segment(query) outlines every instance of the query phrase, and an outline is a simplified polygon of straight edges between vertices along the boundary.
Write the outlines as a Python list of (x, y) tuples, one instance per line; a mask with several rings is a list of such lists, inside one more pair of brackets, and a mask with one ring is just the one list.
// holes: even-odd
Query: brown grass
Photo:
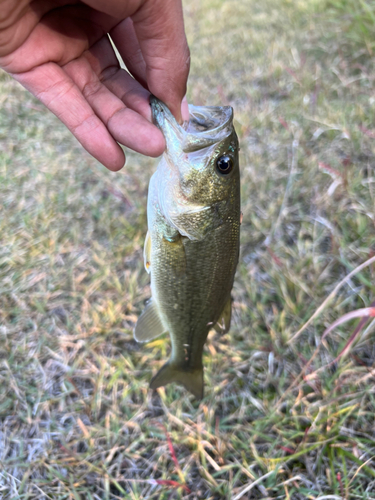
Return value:
[(351, 276), (303, 332), (289, 342), (337, 286), (354, 269), (375, 255), (374, 65), (366, 44), (347, 36), (344, 24), (324, 10), (322, 2), (194, 0), (185, 4), (186, 27), (192, 52), (192, 68), (188, 98), (196, 104), (232, 104), (241, 145), (243, 219), (240, 263), (233, 292), (235, 320), (228, 336), (210, 335), (205, 354), (206, 397), (199, 405), (182, 387), (172, 385), (151, 393), (147, 383), (169, 354), (169, 338), (158, 339), (143, 347), (132, 340), (132, 328), (150, 293), (141, 255), (146, 228), (147, 184), (156, 162), (129, 152), (127, 166), (121, 173), (111, 174), (84, 153), (58, 121), (3, 73), (0, 82), (0, 499), (223, 499), (375, 499), (374, 384), (374, 320), (369, 319), (342, 354), (359, 320), (343, 323), (322, 338), (327, 327), (346, 313), (369, 306), (374, 300), (374, 264), (368, 265)]

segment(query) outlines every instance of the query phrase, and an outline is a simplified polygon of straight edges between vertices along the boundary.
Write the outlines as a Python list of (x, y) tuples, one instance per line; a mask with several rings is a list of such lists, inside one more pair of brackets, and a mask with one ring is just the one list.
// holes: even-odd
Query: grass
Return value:
[[(156, 162), (129, 152), (125, 170), (111, 174), (84, 153), (58, 121), (5, 74), (0, 79), (0, 499), (216, 499), (375, 499), (374, 378), (374, 320), (359, 318), (340, 324), (323, 337), (328, 326), (349, 312), (370, 306), (375, 299), (375, 268), (373, 263), (347, 276), (375, 254), (374, 64), (369, 44), (360, 35), (348, 2), (319, 2), (194, 0), (185, 4), (186, 27), (192, 52), (192, 66), (188, 98), (196, 104), (232, 104), (241, 145), (243, 225), (240, 262), (233, 292), (234, 301), (233, 326), (228, 336), (210, 335), (205, 354), (206, 397), (200, 404), (175, 384), (151, 393), (147, 383), (169, 354), (169, 338), (158, 339), (143, 347), (132, 340), (132, 328), (150, 292), (142, 257), (146, 225), (147, 184)], [(344, 278), (348, 277), (327, 304), (299, 335), (295, 335)], [(370, 27), (372, 16), (361, 13), (364, 23)]]

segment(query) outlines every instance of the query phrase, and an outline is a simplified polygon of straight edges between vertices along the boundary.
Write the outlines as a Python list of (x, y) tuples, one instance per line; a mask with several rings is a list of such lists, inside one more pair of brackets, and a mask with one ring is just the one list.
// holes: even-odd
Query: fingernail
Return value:
[(181, 103), (181, 115), (184, 122), (187, 121), (189, 121), (189, 113), (188, 102), (186, 96), (187, 95), (185, 95)]

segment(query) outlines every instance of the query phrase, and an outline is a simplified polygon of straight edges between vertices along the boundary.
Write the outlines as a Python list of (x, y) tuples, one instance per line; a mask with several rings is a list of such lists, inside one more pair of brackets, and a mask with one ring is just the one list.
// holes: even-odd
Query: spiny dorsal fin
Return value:
[(150, 383), (150, 389), (156, 389), (169, 383), (174, 382), (181, 384), (198, 399), (203, 399), (203, 368), (200, 368), (192, 370), (183, 370), (173, 363), (167, 362), (152, 379)]
[(139, 317), (133, 332), (135, 340), (138, 342), (146, 342), (151, 340), (157, 337), (166, 332), (166, 330), (161, 320), (157, 307), (153, 302), (151, 298), (142, 313)]
[(224, 334), (228, 332), (230, 328), (231, 320), (231, 318), (232, 300), (230, 295), (229, 298), (225, 304), (224, 308), (221, 314), (220, 314), (218, 322), (216, 323), (214, 327), (215, 331), (221, 334)]

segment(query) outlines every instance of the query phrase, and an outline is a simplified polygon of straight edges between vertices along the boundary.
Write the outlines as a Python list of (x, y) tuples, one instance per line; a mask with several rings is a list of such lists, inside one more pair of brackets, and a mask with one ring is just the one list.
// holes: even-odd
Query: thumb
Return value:
[(178, 121), (182, 122), (181, 106), (182, 100), (186, 93), (186, 88), (190, 65), (190, 54), (184, 29), (182, 5), (180, 0), (146, 0), (141, 7), (132, 17), (134, 27), (146, 65), (146, 74), (149, 91), (166, 103), (171, 111)]

